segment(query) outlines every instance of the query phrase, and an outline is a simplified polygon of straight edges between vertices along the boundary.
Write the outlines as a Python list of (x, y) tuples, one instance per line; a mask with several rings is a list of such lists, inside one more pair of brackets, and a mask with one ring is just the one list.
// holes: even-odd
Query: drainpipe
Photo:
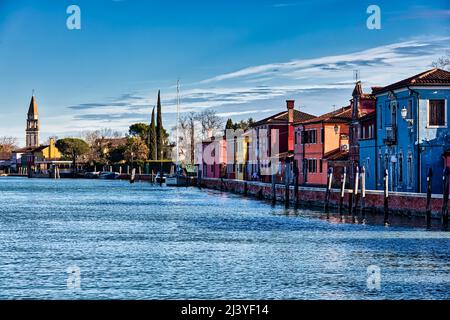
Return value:
[[(375, 164), (375, 173), (374, 171), (375, 177), (375, 190), (379, 189), (378, 188), (378, 166), (379, 166), (378, 162), (379, 158), (378, 153), (378, 116), (376, 111), (375, 113), (375, 122), (374, 126), (375, 144), (375, 160), (374, 158)], [(377, 108), (377, 100), (375, 100), (375, 108)]]
[(305, 129), (305, 128), (304, 124), (301, 124), (302, 128), (302, 134), (300, 138), (301, 139), (302, 149), (302, 159), (301, 157), (302, 163), (302, 168), (303, 180), (303, 184), (305, 185), (307, 180), (306, 175), (307, 177), (308, 170), (305, 170), (305, 144), (303, 140)]
[(417, 98), (417, 122), (416, 126), (417, 144), (417, 162), (418, 160), (417, 172), (418, 176), (417, 177), (417, 189), (420, 194), (422, 191), (421, 180), (422, 182), (421, 171), (421, 158), (420, 137), (420, 132), (419, 128), (420, 120), (420, 108), (419, 99), (420, 95), (419, 92), (412, 89), (408, 86), (406, 86), (410, 92), (416, 94)]

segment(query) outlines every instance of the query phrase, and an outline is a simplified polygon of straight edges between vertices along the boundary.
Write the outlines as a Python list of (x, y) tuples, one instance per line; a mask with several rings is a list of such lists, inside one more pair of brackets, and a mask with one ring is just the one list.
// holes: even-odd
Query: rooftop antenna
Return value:
[(333, 104), (333, 111), (336, 111), (336, 104)]
[(360, 77), (360, 72), (357, 68), (356, 70), (353, 70), (354, 76), (355, 83), (356, 82), (358, 82)]

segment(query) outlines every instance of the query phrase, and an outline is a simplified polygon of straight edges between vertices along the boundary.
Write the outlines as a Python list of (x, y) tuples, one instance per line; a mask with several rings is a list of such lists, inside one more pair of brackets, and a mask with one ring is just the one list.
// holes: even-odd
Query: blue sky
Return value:
[[(50, 135), (75, 136), (84, 130), (109, 127), (125, 132), (130, 123), (149, 120), (151, 108), (155, 103), (157, 90), (162, 90), (165, 127), (172, 127), (175, 117), (175, 85), (178, 77), (182, 84), (182, 112), (199, 111), (212, 107), (224, 118), (231, 117), (236, 120), (251, 117), (258, 119), (283, 110), (286, 99), (296, 99), (296, 107), (310, 113), (320, 114), (348, 103), (353, 85), (353, 70), (358, 68), (364, 86), (367, 90), (373, 85), (385, 85), (428, 69), (432, 61), (450, 48), (450, 4), (447, 0), (407, 1), (314, 1), (310, 0), (300, 1), (218, 1), (64, 0), (0, 0), (0, 135), (16, 135), (23, 145), (25, 117), (32, 89), (35, 89), (41, 118), (42, 140)], [(66, 7), (76, 3), (81, 9), (81, 30), (67, 30), (66, 25)], [(370, 30), (366, 28), (367, 6), (375, 4), (381, 8), (382, 30)]]

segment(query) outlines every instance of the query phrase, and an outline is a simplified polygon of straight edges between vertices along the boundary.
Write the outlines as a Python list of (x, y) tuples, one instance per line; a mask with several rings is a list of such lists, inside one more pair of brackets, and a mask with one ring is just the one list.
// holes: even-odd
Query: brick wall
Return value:
[[(202, 187), (230, 192), (241, 194), (245, 194), (268, 200), (272, 199), (272, 185), (267, 183), (236, 180), (202, 178), (201, 182)], [(426, 195), (413, 193), (389, 192), (389, 207), (392, 213), (396, 214), (413, 215), (424, 215), (426, 210)], [(325, 201), (325, 188), (299, 187), (298, 198), (298, 203), (308, 205), (324, 207)], [(368, 209), (374, 211), (383, 211), (384, 205), (384, 198), (383, 191), (366, 191), (365, 206)], [(442, 205), (442, 195), (432, 195), (432, 212), (434, 217), (440, 217)], [(333, 188), (330, 199), (330, 207), (338, 208), (340, 200), (340, 190)], [(276, 188), (276, 195), (277, 201), (285, 201), (285, 186), (277, 183)], [(289, 192), (289, 199), (291, 204), (295, 204), (296, 200), (293, 186), (291, 186)], [(346, 190), (344, 200), (344, 207), (348, 209), (349, 198), (353, 190)]]

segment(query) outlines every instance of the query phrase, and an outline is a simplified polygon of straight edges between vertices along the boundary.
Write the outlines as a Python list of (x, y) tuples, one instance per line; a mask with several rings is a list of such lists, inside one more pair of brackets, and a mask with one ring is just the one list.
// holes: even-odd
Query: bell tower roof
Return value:
[(37, 106), (36, 100), (34, 95), (32, 95), (28, 112), (28, 115), (38, 115)]

